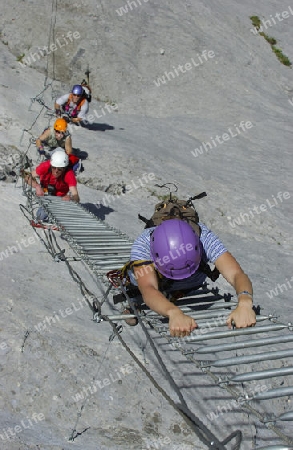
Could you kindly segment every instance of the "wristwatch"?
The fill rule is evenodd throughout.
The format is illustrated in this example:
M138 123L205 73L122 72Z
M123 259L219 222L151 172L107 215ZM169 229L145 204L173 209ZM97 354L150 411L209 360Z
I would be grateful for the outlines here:
M251 297L251 299L253 299L253 295L249 292L245 290L240 292L237 294L237 298L238 297L241 295L247 295Z

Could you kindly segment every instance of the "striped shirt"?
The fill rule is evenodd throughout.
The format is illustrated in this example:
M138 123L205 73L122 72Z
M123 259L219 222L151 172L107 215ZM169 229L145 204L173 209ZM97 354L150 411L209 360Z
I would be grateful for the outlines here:
M218 257L228 251L217 236L202 223L198 223L201 229L200 241L202 245L202 258L204 262L209 262L214 263ZM152 259L150 251L150 236L155 227L144 230L142 234L134 242L132 247L130 260L133 261L144 260L151 261ZM207 275L202 272L198 271L189 278L182 280L177 280L172 283L172 290L189 289L193 287L202 285ZM132 272L129 273L132 284L137 285L137 283Z

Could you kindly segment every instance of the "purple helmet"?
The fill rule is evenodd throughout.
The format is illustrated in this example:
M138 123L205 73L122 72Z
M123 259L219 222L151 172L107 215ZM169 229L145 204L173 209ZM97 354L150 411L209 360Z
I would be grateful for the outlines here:
M194 274L198 268L201 260L201 246L199 237L188 223L184 221L176 219L171 219L165 221L155 228L151 236L150 245L150 252L156 268L164 276L176 280L184 279Z
M72 89L72 93L78 95L82 95L83 93L83 89L81 85L74 85Z

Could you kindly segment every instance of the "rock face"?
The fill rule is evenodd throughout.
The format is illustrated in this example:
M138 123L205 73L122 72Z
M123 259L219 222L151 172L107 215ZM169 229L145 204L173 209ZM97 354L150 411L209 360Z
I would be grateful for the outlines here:
M23 167L23 156L21 151L17 147L10 145L5 146L0 143L0 181L12 182L16 182L19 175L20 168Z
M292 321L292 290L289 279L292 275L292 151L293 71L278 61L268 42L253 29L250 16L259 15L266 33L276 38L279 47L293 61L293 13L286 1L184 0L100 0L10 0L1 4L0 81L0 197L1 296L3 307L0 317L1 424L0 447L6 450L84 449L88 450L165 448L186 450L203 447L181 418L161 397L117 340L109 341L111 330L107 323L96 324L65 264L54 261L19 210L26 202L17 179L20 155L27 155L34 165L38 163L34 140L55 118L50 112L56 97L84 78L88 68L93 97L88 128L72 127L73 144L84 154L84 172L79 174L79 188L82 204L111 225L134 239L144 226L137 218L138 212L149 218L159 197L167 193L157 186L171 181L178 186L178 195L184 199L206 190L209 195L196 204L201 219L218 234L253 280L255 303L284 322ZM244 411L221 413L215 421L205 420L217 409L216 400L227 404L225 395L204 376L190 371L190 363L182 364L181 357L159 342L162 353L191 407L222 440L234 429L242 429L244 450L267 445L269 430ZM173 394L139 328L124 328L123 334L133 350L169 393ZM96 295L104 295L83 265L73 262L83 280ZM223 279L219 279L219 288L233 293L231 286ZM78 434L73 442L68 442L75 427ZM61 245L72 256L66 242L60 239ZM275 409L283 412L281 401Z
M283 0L276 6L271 2L253 2L249 0L242 6L230 0L206 4L204 0L177 2L173 0L163 5L158 1L133 0L125 2L121 0L103 0L98 3L94 0L46 2L47 1L12 1L1 6L2 26L1 38L20 63L28 65L63 83L71 85L82 80L88 67L90 71L90 82L95 98L119 105L119 110L130 113L139 112L154 116L169 116L173 114L194 114L199 117L216 116L218 111L233 117L235 110L269 108L271 100L266 99L268 92L275 91L274 96L285 98L293 92L292 71L281 65L264 39L254 32L249 16L257 15L266 22L266 32L275 37L283 52L293 61L292 47L288 44L292 36L292 11Z

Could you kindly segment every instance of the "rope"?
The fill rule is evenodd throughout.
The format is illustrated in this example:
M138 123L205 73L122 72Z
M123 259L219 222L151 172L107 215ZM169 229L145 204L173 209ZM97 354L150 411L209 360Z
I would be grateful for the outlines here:
M68 260L69 259L64 257L64 260L63 260L66 264L70 274L73 279L79 286L80 290L82 294L85 298L89 307L93 313L97 312L101 313L101 305L97 298L96 297L86 286L79 275L78 274L71 266L68 261ZM64 252L59 245L54 234L53 235L53 236L56 246L60 251L59 253L63 253ZM89 299L90 299L94 302L92 304Z
M133 302L129 297L123 285L120 286L122 291L125 295L136 314L148 341L149 341L153 351L171 386L176 393L179 399L181 404L178 406L157 382L140 361L139 361L120 335L120 331L112 321L107 317L102 315L101 309L102 303L89 291L76 271L71 266L53 233L48 233L46 247L51 255L56 261L56 255L62 255L62 259L66 264L70 274L74 281L78 284L81 291L87 301L88 305L93 313L94 317L98 315L100 320L104 320L109 322L113 330L112 336L117 335L119 340L130 355L143 371L155 387L169 403L184 419L202 441L212 449L225 450L225 447L210 431L190 410L187 405L184 398L170 374L151 338L144 324L139 316L138 312ZM108 295L110 291L111 287L109 286L106 292L97 279L97 284L99 284L99 288L103 295L103 301L108 300ZM241 443L241 433L237 431L227 438L227 442L236 437ZM79 435L76 431L76 424L70 437L71 441ZM77 418L77 422L86 404L86 401L82 406ZM89 295L92 303L88 299ZM234 450L238 449L237 445Z
M52 257L54 259L56 255L56 250L55 250L53 245L52 244L52 237L56 238L55 237L53 233L50 229L46 230L45 231L42 227L41 229L43 232L47 231L49 233L44 233L44 234L44 238L38 233L36 228L32 227L38 238L43 244L48 252ZM21 211L30 223L32 219L32 217L31 212L23 205L21 203L19 206ZM46 238L47 242L46 244L45 240Z
M225 383L206 367L204 369L199 362L194 358L192 354L186 353L184 347L180 344L178 342L175 349L180 350L181 354L196 365L196 367L200 369L212 379L217 385L231 394L236 401L239 396L239 392L232 387ZM289 445L293 445L293 440L287 436L281 431L272 423L267 423L267 416L261 413L252 406L247 403L245 404L241 404L242 408L247 410L247 411L255 416L278 436L285 442ZM148 321L150 325L157 333L165 338L170 344L174 346L174 341L168 336L166 332L160 330L153 321Z
M127 292L122 283L120 283L120 287L134 312L146 336L147 340L150 344L153 351L167 379L181 401L181 405L178 406L161 387L147 370L131 351L121 336L117 334L118 338L122 344L135 360L140 367L154 385L164 397L171 405L185 420L197 435L210 449L225 450L224 446L202 422L192 413L187 404L179 389L158 352L158 351L144 324L132 299L129 297ZM241 431L238 430L226 439L226 443L230 442L235 436L238 439L237 446L233 449L238 450L239 446L238 442L241 443L242 437ZM115 331L114 327L112 331Z
M39 103L42 107L35 119L29 128L23 130L20 141L21 146L24 135L24 133L28 133L32 136L25 154L27 154L30 147L33 142L36 138L31 131L33 127L39 118L45 108L47 112L54 111L44 103L42 95L50 86L51 88L51 97L53 100L53 83L55 79L55 52L47 53L46 60L46 67L45 71L46 73L44 81L44 87L41 92L31 99L30 105L28 109L30 111L33 103L35 102ZM55 36L55 30L57 15L57 0L52 0L51 13L51 18L48 35L48 42L47 48L49 48L52 41L54 44ZM48 82L49 72L49 59L50 53L52 56L52 81ZM51 117L49 117L48 126L50 123Z
M50 46L51 40L51 36L52 38L53 43L54 43L55 33L55 29L57 14L57 0L52 0L51 18L48 36L48 49ZM49 65L49 59L47 54L46 76L44 82L44 86L51 86L52 82L48 83L47 85L47 81L49 74L49 69L48 71ZM52 79L55 80L55 52L51 52L52 56L53 69L52 70Z
M66 264L70 274L73 279L78 285L82 294L86 300L89 307L94 314L98 313L102 319L109 322L113 330L113 335L116 335L123 346L157 389L170 404L184 419L195 432L201 440L214 450L225 450L225 447L217 439L189 409L181 393L162 360L147 331L145 326L139 317L138 319L149 342L153 350L171 385L181 401L181 405L179 407L156 381L153 377L137 358L125 342L115 324L105 316L101 315L101 303L86 286L77 272L73 269L65 256L63 260ZM50 230L46 236L48 244L40 237L48 252L56 261L56 255L64 254L64 250L61 249L54 234ZM78 435L83 433L77 433L77 426L83 410L87 402L88 398L86 398L77 414L77 418L71 434L68 440L74 441ZM28 210L20 204L23 214L27 217ZM110 289L108 289L106 293L102 287L104 302L107 297ZM92 304L89 300L88 297L94 300ZM101 364L96 375L97 377ZM57 253L56 249L60 250ZM37 231L35 230L36 234L38 235Z
M118 337L123 346L134 360L144 372L153 384L176 410L179 414L180 411L188 424L200 438L204 442L214 450L216 445L219 450L225 449L224 444L235 438L237 442L233 448L238 450L242 439L241 432L238 430L227 437L225 441L220 442L190 410L187 405L181 393L173 379L169 373L158 351L135 306L132 299L128 295L123 285L120 286L135 314L143 330L162 369L172 388L180 400L180 406L176 404L154 379L146 369L143 364L139 362L124 340L120 335L120 329L106 316L102 315L101 308L106 299L109 303L108 296L112 287L108 283L108 290L104 289L99 279L95 280L103 297L102 303L87 288L78 274L72 267L64 253L57 241L55 234L49 233L45 235L47 241L46 248L55 260L60 261L64 261L67 265L69 272L73 279L78 285L96 319L108 321L113 329L112 335ZM221 387L230 393L234 398L239 396L239 392L224 383L208 369L203 367L191 356L184 354L182 345L180 347L182 354L192 361L203 371L207 374ZM293 442L270 423L268 427L289 444ZM243 405L243 408L254 414L264 423L263 416L250 405ZM149 318L147 318L148 323L161 335L166 337L166 333L159 331Z
M123 285L121 284L121 289L132 307L145 334L165 374L171 385L181 401L181 405L177 405L166 392L157 382L151 374L139 360L126 343L120 334L120 330L112 320L101 314L101 304L97 299L96 303L98 306L100 320L106 320L111 326L113 330L112 334L117 336L121 344L152 383L154 386L169 403L183 418L186 422L193 430L198 437L212 450L226 450L224 444L228 443L235 437L237 441L232 450L239 450L242 439L242 433L238 430L227 437L224 443L221 443L195 415L191 412L175 382L171 376L156 348L146 328L139 315L135 305L128 295ZM99 286L104 298L106 298L107 294L100 282Z
M99 301L87 288L78 274L72 267L58 243L56 237L53 233L48 233L47 239L50 245L45 245L52 257L56 260L56 256L67 264L68 269L74 281L78 284L81 291L87 301L88 305L95 316L102 320L108 321L113 330L112 335L117 337L123 346L136 363L169 403L182 415L188 424L201 439L214 450L216 448L223 450L225 444L236 438L235 450L239 449L242 438L242 433L238 430L231 434L223 442L219 442L213 435L189 409L181 393L173 379L169 373L150 336L132 300L128 295L123 285L120 286L135 314L158 360L171 386L178 396L181 403L179 407L160 386L139 360L137 359L120 334L120 329L106 316L102 315L101 308L102 304L107 300L109 303L108 296L112 286L108 284L108 290L104 289L99 279L95 280L103 296L102 301ZM199 363L191 356L184 353L184 348L179 346L181 353L194 363L207 374L221 387L227 390L233 397L240 395L233 388L220 381L209 369L201 367ZM289 444L292 444L292 440L286 436L271 424L268 427ZM255 415L264 423L264 417L249 404L241 406ZM164 332L160 331L150 319L147 319L149 325L170 342L172 341ZM81 433L76 433L75 438Z
M103 320L107 321L111 326L113 331L112 336L117 336L121 344L159 392L186 422L199 438L212 450L225 450L225 445L235 438L237 442L232 449L239 450L242 439L242 433L238 430L231 434L221 443L206 426L192 413L179 389L163 361L154 343L134 304L125 291L128 300L157 359L162 369L172 388L177 395L180 401L180 405L177 405L174 401L159 384L131 350L124 340L120 333L120 328L108 318L102 315L101 308L103 303L108 300L108 295L111 289L111 285L105 292L98 278L97 284L100 284L99 288L103 296L103 300L99 301L96 297L86 286L79 275L71 266L67 257L65 257L65 252L58 243L55 235L50 229L46 234L42 228L43 237L38 233L35 227L34 231L49 253L55 261L64 261L72 278L78 285L81 292L94 316L97 314ZM51 88L51 97L53 100L53 83L55 80L55 53L51 51L52 57L52 81L48 82L49 72L49 55L47 55L46 69L46 73L44 81L44 87L41 92L31 99L29 110L34 102L38 103L42 107L29 128L22 130L21 143L25 132L31 135L27 149L23 154L23 162L27 157L28 151L36 139L32 132L34 126L45 109L50 122L51 118L54 116L52 108L48 107L43 100L43 95L46 90ZM32 186L27 185L26 189L23 185L23 191L27 197L30 210L22 204L20 208L25 217L29 220L29 216L34 217L34 206L37 204L32 190ZM48 37L48 49L55 38L55 30L57 15L57 0L52 0L51 19ZM86 398L80 408L70 436L68 441L74 441L77 437L85 432L89 428L85 428L82 432L77 432L77 429L79 421L89 399ZM97 376L103 364L113 339L110 338L97 372L93 380ZM31 331L26 331L21 349L23 353L25 342ZM122 291L125 288L121 286Z

